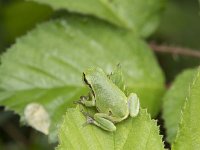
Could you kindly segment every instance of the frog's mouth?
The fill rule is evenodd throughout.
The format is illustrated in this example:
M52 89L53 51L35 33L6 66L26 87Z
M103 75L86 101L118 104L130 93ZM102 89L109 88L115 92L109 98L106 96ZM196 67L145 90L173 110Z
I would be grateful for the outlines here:
M91 85L91 83L90 85L85 76L85 73L83 73L83 80L86 85L90 88L94 97L95 97L95 94Z

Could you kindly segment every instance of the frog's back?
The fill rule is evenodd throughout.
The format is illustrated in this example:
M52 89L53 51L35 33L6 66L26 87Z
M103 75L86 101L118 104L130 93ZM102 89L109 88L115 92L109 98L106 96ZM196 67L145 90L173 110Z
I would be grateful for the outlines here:
M127 104L126 97L124 93L109 79L103 71L103 70L99 68L94 68L96 69L87 70L90 71L89 75L87 78L87 79L91 84L94 94L95 92L96 106L99 112L101 112L109 114L111 113L113 116L124 117L127 113L128 109Z

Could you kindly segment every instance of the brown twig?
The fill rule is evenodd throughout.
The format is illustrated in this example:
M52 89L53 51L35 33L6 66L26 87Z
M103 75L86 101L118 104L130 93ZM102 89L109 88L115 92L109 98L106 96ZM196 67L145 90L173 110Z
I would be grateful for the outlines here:
M149 43L149 46L156 52L166 53L170 53L176 55L180 55L193 57L200 58L200 52L199 50L195 50L187 48L183 48L170 46L164 45L158 45L154 43Z

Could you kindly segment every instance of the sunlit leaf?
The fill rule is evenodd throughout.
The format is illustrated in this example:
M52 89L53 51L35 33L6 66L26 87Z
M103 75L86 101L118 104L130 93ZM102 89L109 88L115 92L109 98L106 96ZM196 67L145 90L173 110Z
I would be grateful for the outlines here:
M165 0L83 0L75 0L77 1L71 0L64 0L66 1L60 0L33 0L42 3L47 4L49 5L56 9L65 9L71 12L77 12L83 14L88 14L105 20L115 24L122 27L132 30L136 33L136 32L143 36L147 36L151 34L156 28L159 22L160 15L162 14L162 11L165 4Z
M172 149L175 150L196 150L200 149L200 114L200 108L199 110L200 104L200 68L199 68L193 81L190 86L189 93L187 97L187 99L183 108L183 111L180 124L179 126L178 133L176 137L175 141L172 146Z
M178 76L177 77L173 84L165 95L163 99L163 117L165 121L165 126L167 129L167 140L171 143L173 142L177 133L178 125L180 121L181 114L181 110L186 99L187 94L189 89L190 82L191 82L195 73L195 70L186 70Z
M83 126L86 120L84 116L80 112L78 109L72 108L67 110L67 112L64 118L64 121L59 132L59 141L60 145L58 146L57 150L77 149L98 150L102 150L106 149L107 150L160 150L165 149L162 142L162 138L159 134L159 130L157 126L155 121L150 119L150 117L145 110L141 110L139 114L136 118L130 118L117 124L117 129L115 132L111 132L105 131L96 126L92 125Z
M73 106L73 101L77 100L83 93L87 94L82 81L82 72L90 66L98 66L102 68L109 74L118 63L121 64L125 82L129 91L137 93L140 98L142 107L147 108L150 113L154 116L158 113L160 105L160 97L163 92L163 84L164 80L154 56L145 43L130 33L94 19L74 17L69 17L43 24L39 26L25 36L17 40L17 43L10 48L1 58L2 63L0 67L0 86L1 90L0 95L0 105L5 105L9 109L13 110L17 113L24 119L24 111L27 106L32 103L40 104L49 114L51 124L50 127L50 137L55 140L57 129L67 108Z

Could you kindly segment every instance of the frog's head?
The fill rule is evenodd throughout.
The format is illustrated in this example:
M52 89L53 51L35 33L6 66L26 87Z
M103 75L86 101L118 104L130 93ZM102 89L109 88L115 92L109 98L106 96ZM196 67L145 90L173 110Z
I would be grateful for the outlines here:
M97 82L100 78L103 78L101 77L106 75L105 74L103 70L101 68L97 67L93 67L91 68L90 68L83 72L83 76L82 77L84 83L89 86L90 89L93 90L92 85L93 87L93 84Z
M83 80L85 84L90 85L93 83L94 79L96 79L96 78L105 74L103 70L101 68L97 67L93 67L91 68L90 68L84 71L83 74Z

